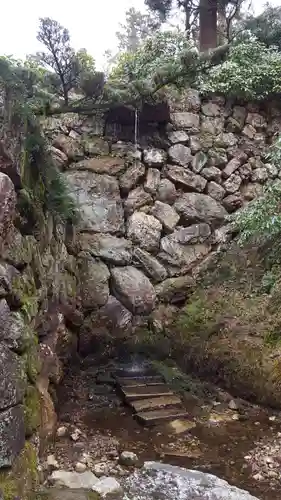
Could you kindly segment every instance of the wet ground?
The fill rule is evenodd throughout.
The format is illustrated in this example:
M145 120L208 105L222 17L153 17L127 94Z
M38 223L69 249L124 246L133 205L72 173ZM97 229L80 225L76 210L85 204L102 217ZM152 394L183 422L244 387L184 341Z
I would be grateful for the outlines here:
M173 427L167 423L150 428L145 428L133 419L131 410L125 407L110 383L110 367L106 366L102 369L88 363L88 366L78 367L65 377L64 381L58 392L58 407L59 427L66 427L67 431L65 436L56 438L44 455L54 455L60 467L67 470L73 470L82 457L88 457L91 468L100 463L107 463L111 475L125 475L129 472L116 464L116 458L120 452L124 450L136 453L142 463L147 460L161 460L170 464L212 473L228 481L237 487L245 489L262 500L281 500L281 414L235 399L228 393L194 379L189 379L191 391L182 389L188 384L179 382L179 376L176 382L190 416L188 427L184 432L179 424Z

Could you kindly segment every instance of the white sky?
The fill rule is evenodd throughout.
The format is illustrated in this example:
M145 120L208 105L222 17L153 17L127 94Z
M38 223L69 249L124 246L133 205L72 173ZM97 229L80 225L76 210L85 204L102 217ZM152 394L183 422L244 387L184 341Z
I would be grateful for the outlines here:
M72 4L71 0L9 0L3 2L1 9L0 54L12 55L22 58L27 54L40 50L40 46L36 39L36 35L39 18L47 16L57 20L70 31L72 43L76 49L85 48L94 56L99 66L103 65L103 55L106 49L116 49L115 33L118 29L120 23L124 21L125 10L133 6L141 11L144 7L144 0L74 0ZM253 0L255 11L260 11L266 0ZM281 0L271 0L271 4L276 5L281 4Z

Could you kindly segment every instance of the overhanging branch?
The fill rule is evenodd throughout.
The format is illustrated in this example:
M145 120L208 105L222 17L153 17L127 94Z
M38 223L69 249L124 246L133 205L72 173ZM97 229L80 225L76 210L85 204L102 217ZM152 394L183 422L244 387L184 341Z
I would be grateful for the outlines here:
M214 49L197 54L187 51L182 57L182 66L172 74L163 75L162 77L157 74L153 75L151 79L155 84L145 92L137 97L122 101L122 105L127 106L134 106L136 107L168 85L174 84L181 78L189 76L191 80L195 78L197 70L205 71L218 64L222 63L228 53L230 48L230 44L225 44ZM84 104L80 100L75 103L53 108L47 106L39 108L35 111L35 115L40 115L51 116L72 113L85 114L90 115L99 110L105 110L120 105L120 102L113 101L111 102L88 102Z

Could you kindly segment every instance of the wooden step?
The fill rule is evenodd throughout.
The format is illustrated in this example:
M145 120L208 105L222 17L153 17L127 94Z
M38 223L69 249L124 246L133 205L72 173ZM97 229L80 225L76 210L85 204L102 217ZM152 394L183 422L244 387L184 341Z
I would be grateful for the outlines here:
M145 410L151 409L151 410L155 409L159 409L164 407L176 405L181 405L182 403L181 399L177 396L175 395L171 395L173 396L165 396L139 400L134 401L131 403L131 407L137 412L141 412Z
M164 409L151 411L141 412L136 414L135 417L137 419L142 423L146 425L154 425L163 421L172 420L179 418L187 418L189 415L183 407L182 409L176 408L169 409Z
M116 382L121 386L128 386L132 387L145 386L149 384L158 385L163 385L164 381L162 377L160 376L146 376L142 377L118 377L116 378Z
M120 387L123 395L127 401L157 397L173 395L173 391L166 386L168 385L163 384L161 385L149 385L137 387Z

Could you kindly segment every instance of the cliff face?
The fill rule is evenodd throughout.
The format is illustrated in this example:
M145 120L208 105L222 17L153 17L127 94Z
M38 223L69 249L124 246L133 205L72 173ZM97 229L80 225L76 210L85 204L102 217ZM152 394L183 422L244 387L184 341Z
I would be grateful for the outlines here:
M153 331L161 332L169 318L194 290L198 270L232 236L225 218L260 193L266 181L279 177L279 170L265 161L266 147L281 128L281 112L268 105L265 110L252 105L242 106L217 98L202 103L196 91L189 91L184 97L171 103L168 112L150 112L150 124L138 129L138 145L117 138L134 137L134 117L121 124L118 116L106 123L72 116L44 121L44 126L54 160L63 172L80 207L81 217L78 227L72 228L56 224L50 215L43 214L35 231L25 222L28 217L19 202L22 183L17 137L1 137L0 160L0 306L1 310L0 341L0 486L7 500L19 494L24 498L26 488L32 488L37 480L36 457L39 443L52 434L56 420L51 388L61 380L64 365L77 354L86 355L94 351L99 341L104 339L129 338L136 330L152 327ZM103 136L103 130L115 138Z
M76 336L65 325L67 318L75 308L76 292L75 258L68 254L65 242L65 228L55 224L49 215L42 216L40 224L34 232L28 230L25 223L29 216L19 207L19 195L21 187L20 169L14 158L1 143L5 152L1 158L0 189L0 308L1 312L0 335L0 485L5 500L13 499L18 495L25 499L26 490L32 490L38 479L37 466L37 455L39 448L38 436L42 442L52 434L56 421L56 416L52 399L49 392L50 384L58 383L62 374L63 361L76 350Z

